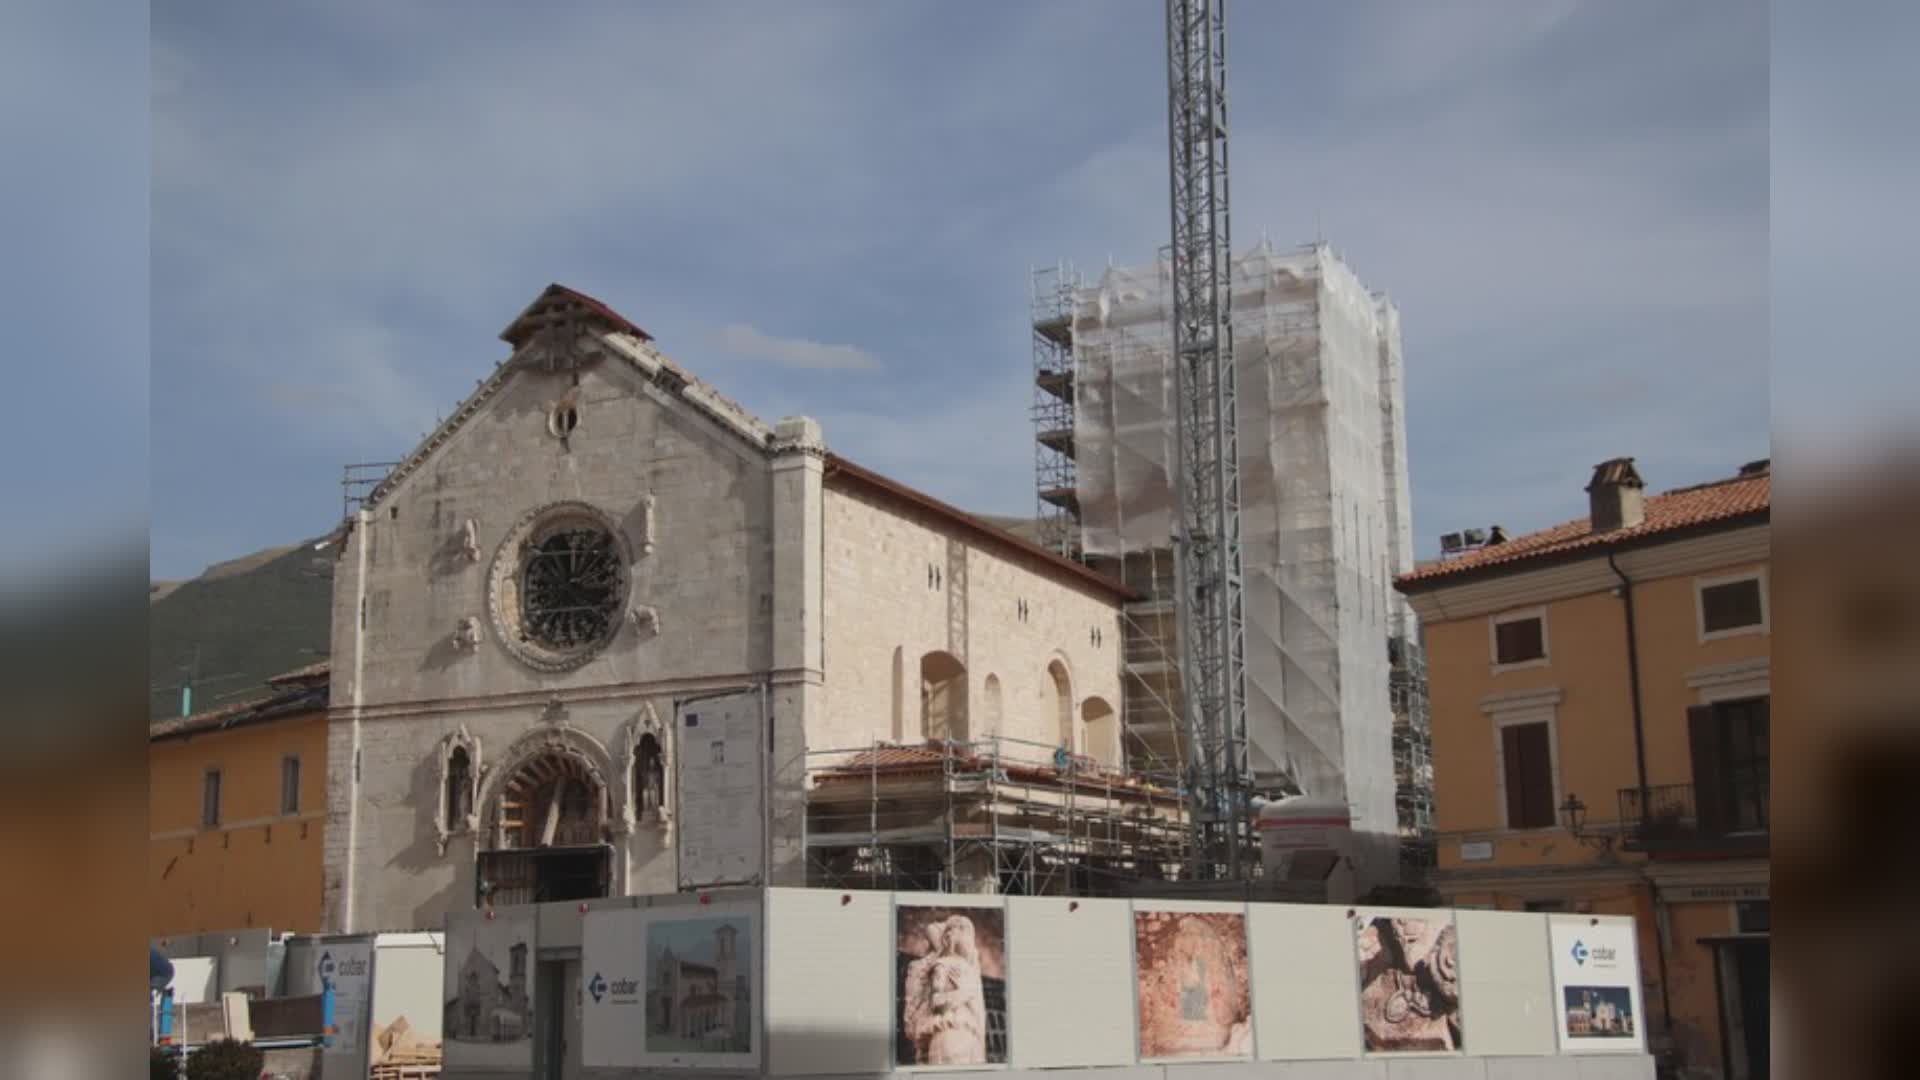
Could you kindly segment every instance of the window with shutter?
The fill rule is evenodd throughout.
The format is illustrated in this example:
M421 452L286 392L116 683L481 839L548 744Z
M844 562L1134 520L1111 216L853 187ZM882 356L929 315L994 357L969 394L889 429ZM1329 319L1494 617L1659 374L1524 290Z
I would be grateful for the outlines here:
M1726 798L1720 754L1720 741L1715 709L1711 704L1688 708L1688 722L1693 782L1696 825L1700 832L1707 835L1722 835L1726 828L1722 811Z
M301 761L297 755L288 755L283 760L281 814L292 815L299 813L299 792L301 776Z
M1755 697L1692 707L1688 711L1696 819L1699 831L1706 836L1761 832L1769 829L1770 769L1769 741L1770 697Z
M1515 664L1545 658L1544 622L1539 616L1499 622L1495 625L1495 659L1497 664L1505 665Z
M1531 829L1550 828L1556 824L1549 724L1544 722L1507 725L1501 729L1507 816L1507 827L1511 829Z
M220 824L221 814L221 772L215 768L204 773L203 788L203 827L214 828Z
M1712 635L1742 629L1762 626L1765 621L1761 583L1757 576L1743 579L1703 586L1700 591L1700 606L1703 634Z

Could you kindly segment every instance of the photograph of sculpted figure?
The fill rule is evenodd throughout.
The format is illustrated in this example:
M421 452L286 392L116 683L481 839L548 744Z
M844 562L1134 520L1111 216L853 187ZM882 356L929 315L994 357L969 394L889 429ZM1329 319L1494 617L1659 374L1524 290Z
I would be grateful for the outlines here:
M1245 917L1238 913L1154 912L1135 912L1135 947L1139 1018L1140 1056L1145 1059L1248 1056L1252 1053L1251 1002Z
M1441 1052L1462 1050L1456 931L1451 917L1405 918L1385 915L1363 916L1357 920L1364 1047L1368 1052Z
M897 1064L908 1066L957 1066L999 1064L1006 1062L1006 991L1004 911L998 908L959 908L900 906L897 910Z

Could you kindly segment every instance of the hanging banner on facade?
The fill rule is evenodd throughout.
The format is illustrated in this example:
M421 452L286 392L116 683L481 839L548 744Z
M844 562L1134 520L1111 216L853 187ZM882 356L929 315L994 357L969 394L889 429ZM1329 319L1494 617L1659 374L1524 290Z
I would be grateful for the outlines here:
M763 880L765 845L764 822L765 734L761 694L753 691L685 703L679 710L676 726L676 848L680 889L687 890L726 885L760 884Z
M531 1070L533 1062L534 974L536 927L534 910L527 908L517 910L449 912L445 959L443 1045L446 1065L458 1067Z
M1628 919L1554 918L1550 924L1556 1004L1561 1048L1567 1052L1642 1052L1645 1046L1634 923Z
M314 960L314 978L320 988L332 987L334 994L334 1023L337 1029L330 1044L323 1049L323 1062L330 1069L364 1071L368 1066L369 1032L373 978L374 949L371 943L321 942Z
M752 904L729 903L680 907L589 911L582 933L582 1063L591 1068L712 1068L733 1071L758 1067L758 908Z

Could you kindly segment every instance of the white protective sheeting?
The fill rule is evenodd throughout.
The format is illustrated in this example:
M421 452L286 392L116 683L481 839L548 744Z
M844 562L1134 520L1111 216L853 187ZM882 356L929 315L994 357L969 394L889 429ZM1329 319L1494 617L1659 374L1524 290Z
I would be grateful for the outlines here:
M1386 299L1371 295L1347 266L1323 246L1282 255L1264 244L1234 260L1234 361L1237 380L1249 736L1255 776L1289 773L1308 794L1347 801L1356 833L1396 833L1387 638L1405 625L1405 606L1390 586L1394 575L1412 567L1398 314ZM1177 518L1168 267L1112 269L1076 297L1074 321L1076 463L1084 550L1105 557L1167 547Z

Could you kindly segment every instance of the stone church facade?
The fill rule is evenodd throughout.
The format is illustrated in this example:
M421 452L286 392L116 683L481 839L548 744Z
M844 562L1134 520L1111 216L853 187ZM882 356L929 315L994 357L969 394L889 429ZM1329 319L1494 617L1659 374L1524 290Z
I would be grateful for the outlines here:
M329 928L352 931L441 927L447 910L497 903L675 890L674 702L748 686L763 693L769 715L768 878L773 885L805 883L804 801L809 754L888 743L1001 738L1120 764L1121 588L1091 572L830 453L811 419L762 423L663 356L646 333L593 298L553 285L501 334L514 351L370 494L345 526L335 578L324 901Z

